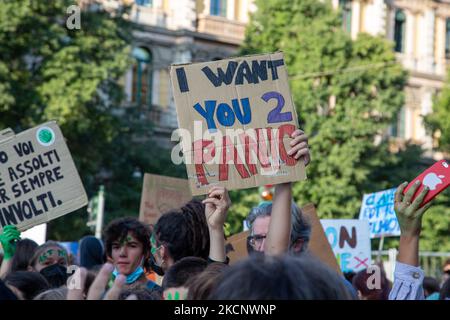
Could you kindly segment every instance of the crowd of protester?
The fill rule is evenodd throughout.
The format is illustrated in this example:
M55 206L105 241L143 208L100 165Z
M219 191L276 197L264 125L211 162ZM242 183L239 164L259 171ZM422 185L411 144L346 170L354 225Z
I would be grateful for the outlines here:
M232 204L226 188L214 186L203 201L194 199L177 209L166 212L151 228L132 216L114 220L104 230L103 241L89 235L79 240L78 258L72 259L64 247L51 240L39 246L32 240L21 239L19 230L14 226L5 226L0 235L0 240L3 250L0 273L0 300L101 300L185 300L230 299L237 300L254 299L387 300L441 300L450 299L450 260L444 264L442 281L425 276L419 265L418 255L422 216L432 203L419 207L427 192L426 188L413 201L413 195L420 185L416 185L403 195L406 183L399 186L395 196L395 209L401 229L398 258L396 263L393 284L388 280L382 267L381 278L375 289L370 283L370 273L366 270L353 274L340 275L310 254L308 248L312 227L292 200L291 183L276 184L273 202L264 202L252 209L247 218L250 232L247 242L248 257L230 266L226 252L224 226L228 210ZM290 155L298 159L303 159L306 165L310 162L307 137L298 129L292 136Z

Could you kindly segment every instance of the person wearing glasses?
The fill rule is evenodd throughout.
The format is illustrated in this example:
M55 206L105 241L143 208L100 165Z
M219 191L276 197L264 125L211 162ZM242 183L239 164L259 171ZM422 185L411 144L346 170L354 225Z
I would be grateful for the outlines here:
M250 234L247 240L247 248L249 253L259 252L263 252L266 244L266 240L271 218L272 208L273 206L271 202L263 202L258 206L253 208L246 220L248 225L250 226ZM291 215L291 228L289 246L289 252L296 254L306 251L309 242L311 231L311 226L304 217L301 211L294 202L292 202L290 211Z

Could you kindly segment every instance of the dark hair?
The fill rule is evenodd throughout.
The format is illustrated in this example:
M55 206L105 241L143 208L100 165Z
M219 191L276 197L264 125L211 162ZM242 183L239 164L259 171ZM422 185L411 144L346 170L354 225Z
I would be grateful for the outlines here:
M104 232L105 243L107 256L111 258L112 252L112 245L114 241L123 241L127 236L130 231L136 239L142 244L143 250L143 256L148 257L150 253L150 237L151 233L149 228L144 224L135 218L131 217L126 217L113 220L106 228ZM146 271L150 270L149 259L144 259L144 267Z
M102 241L93 236L86 236L81 238L79 242L79 265L85 268L90 269L95 266L99 265L103 265L105 263L104 256L104 250Z
M353 277L352 282L354 288L360 291L363 297L368 300L387 300L391 289L391 285L389 281L386 277L384 270L382 268L381 270L380 289L374 288L369 288L368 283L369 279L374 273L368 272L368 268L360 271Z
M0 301L5 301L18 300L18 297L13 293L11 289L6 286L6 285L1 278L0 281Z
M28 264L33 267L34 267L37 262L38 259L41 254L50 247L57 247L65 252L67 259L67 263L69 262L68 259L69 258L67 252L67 250L61 245L57 242L56 241L48 240L48 241L36 248L32 257Z
M28 271L29 262L33 256L34 252L38 248L38 244L34 241L30 239L21 239L16 244L16 250L13 257L11 261L11 267L10 272L21 271Z
M440 289L440 294L439 299L441 300L445 300L450 299L450 278L446 280L442 286L441 291Z
M37 295L33 300L66 300L67 295L68 291L68 288L63 286L63 287L49 289Z
M21 271L17 271L8 274L4 280L6 284L14 287L18 289L23 295L25 300L31 300L40 293L49 289L51 287L45 277L38 272Z
M344 284L344 279L334 271L309 254L305 253L298 256L288 255L278 256L256 255L239 262L225 270L220 277L218 284L211 294L210 299L241 300L267 300L271 299L282 300L297 299L318 300L330 300L353 299Z
M229 266L223 263L211 263L204 271L191 278L186 282L185 286L188 287L188 291L187 300L207 300L213 290L217 285L219 280L222 273Z
M162 298L161 291L156 289L151 289L139 287L131 289L125 289L120 292L118 300L126 300L127 297L133 294L137 296L137 300L162 300Z
M291 203L291 223L290 244L291 247L297 240L302 239L303 243L300 252L306 251L309 241L311 233L311 225L304 216L302 212L294 202ZM246 219L246 223L252 231L253 224L257 218L271 216L272 210L272 202L265 202L260 205L256 207L252 208L249 214ZM254 251L247 240L247 248L249 253Z
M425 276L423 282L423 288L427 298L427 296L440 291L440 287L439 283L435 278L431 277Z
M189 202L179 209L169 211L161 216L154 227L154 232L157 242L164 244L167 248L170 256L175 262L185 257L192 256L207 259L209 254L209 231L206 220L205 213L205 205L199 200L194 199Z
M442 266L442 268L443 268L448 265L450 265L450 258L448 259L446 259L446 260Z
M184 286L187 281L194 276L204 271L207 266L207 261L201 258L195 257L186 257L181 259L172 265L167 271L164 276L162 284L162 289L174 288Z
M356 274L354 271L345 271L347 272L343 272L343 274L346 280L351 284L353 279Z

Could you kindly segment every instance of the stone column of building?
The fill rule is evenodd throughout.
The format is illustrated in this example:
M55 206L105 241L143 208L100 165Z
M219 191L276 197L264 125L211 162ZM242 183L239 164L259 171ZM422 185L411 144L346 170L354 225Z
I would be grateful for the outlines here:
M404 42L405 40L404 47L405 45L403 64L407 69L414 70L416 67L416 58L414 55L415 39L416 41L415 24L418 23L415 12L407 8L405 11L406 18L405 35Z
M353 1L352 2L352 11L351 30L351 35L352 39L356 39L358 34L361 30L360 31L361 11L361 4L359 0L355 0Z
M178 0L171 2L171 7L173 14L173 20L176 25L174 29L184 29L192 31L195 31L196 25L195 27L196 15L196 0Z
M386 6L383 0L374 0L371 2L366 3L366 10L364 10L364 15L363 19L365 28L365 31L373 35L381 35L386 36L386 27L387 13Z
M238 16L235 18L240 22L246 23L249 21L248 16L249 8L251 0L240 0L237 2L238 10Z
M335 9L338 9L339 5L339 0L332 0L331 3L332 3L332 7Z
M226 18L230 20L234 20L238 18L236 17L235 16L235 0L227 0L227 7Z
M404 137L402 137L406 140L408 140L412 138L412 134L413 122L414 121L413 116L413 107L411 102L411 98L407 96L406 98L406 102L404 108L404 122L405 120L404 127ZM412 92L410 92L406 91L405 94L408 95L412 95Z
M209 15L210 13L211 0L203 0L203 11L199 12L204 15Z
M433 8L427 8L424 13L422 27L420 31L420 37L419 44L420 42L419 50L420 54L419 55L418 67L419 71L430 74L434 74L434 51L435 17L435 12Z
M386 9L386 35L387 39L393 41L394 39L394 34L395 14L395 9L392 5L388 5Z
M416 137L421 139L423 142L423 149L431 151L433 146L433 141L431 136L427 134L423 120L423 116L425 116L432 112L433 96L433 90L430 88L424 88L421 93L421 97L420 114L417 118L419 123L418 122L418 127L416 133Z
M446 24L446 18L444 15L436 16L436 29L435 48L436 74L440 76L446 76L446 68L445 70L446 64L445 50Z
M192 52L191 50L192 44L186 43L176 47L173 58L173 63L176 64L187 63L192 62ZM167 112L164 116L164 121L169 127L174 128L178 128L178 124L175 103L173 97L172 89L171 86L169 90L170 92L170 100Z

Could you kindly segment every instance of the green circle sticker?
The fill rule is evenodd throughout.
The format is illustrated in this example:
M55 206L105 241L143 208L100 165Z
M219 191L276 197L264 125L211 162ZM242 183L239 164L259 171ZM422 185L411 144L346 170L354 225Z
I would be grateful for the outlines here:
M36 136L37 140L41 145L45 146L49 146L53 144L55 140L55 134L53 130L51 128L47 127L42 127L36 132Z

